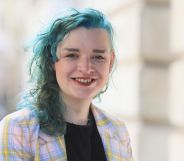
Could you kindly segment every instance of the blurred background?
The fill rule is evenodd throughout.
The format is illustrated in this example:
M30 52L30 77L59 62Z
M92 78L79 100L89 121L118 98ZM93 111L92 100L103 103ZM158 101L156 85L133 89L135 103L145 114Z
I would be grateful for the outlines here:
M31 40L34 36L52 17L60 12L63 8L73 7L77 8L90 7L100 10L105 13L112 23L115 30L115 40L118 64L114 73L108 90L102 97L101 101L97 100L93 102L109 113L125 121L129 131L131 139L135 161L184 161L184 157L183 153L184 147L184 52L184 1L178 0L28 0L24 1L20 0L0 0L0 120L7 114L15 111L16 105L20 98L20 93L28 86L27 82L28 78L27 71L27 60L30 53L24 50L27 41Z

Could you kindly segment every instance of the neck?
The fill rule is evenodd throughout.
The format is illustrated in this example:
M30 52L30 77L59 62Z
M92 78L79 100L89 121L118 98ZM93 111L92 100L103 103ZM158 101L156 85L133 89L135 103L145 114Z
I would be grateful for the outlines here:
M71 99L64 98L64 101L66 105L66 110L64 116L65 121L71 123L81 125L86 125L88 121L89 110L90 108L91 101L86 101L72 100L71 102Z

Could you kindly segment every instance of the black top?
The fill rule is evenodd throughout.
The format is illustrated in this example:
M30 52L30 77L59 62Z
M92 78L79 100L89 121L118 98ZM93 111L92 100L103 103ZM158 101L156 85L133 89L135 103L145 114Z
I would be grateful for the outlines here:
M86 125L76 125L71 123L67 123L67 129L65 137L66 150L67 154L68 161L107 161L104 149L101 138L98 132L94 118L91 113L91 118L88 124Z

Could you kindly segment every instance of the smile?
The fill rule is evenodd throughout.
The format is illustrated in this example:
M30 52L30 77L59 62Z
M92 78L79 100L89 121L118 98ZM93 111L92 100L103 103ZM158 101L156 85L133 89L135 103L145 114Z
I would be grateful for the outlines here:
M92 84L95 80L96 79L86 78L73 78L74 80L81 84L88 85Z

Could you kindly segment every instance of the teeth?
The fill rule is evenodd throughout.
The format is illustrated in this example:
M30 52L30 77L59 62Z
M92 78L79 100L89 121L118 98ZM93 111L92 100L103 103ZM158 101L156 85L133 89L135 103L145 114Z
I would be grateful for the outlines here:
M89 83L93 80L91 79L86 79L76 78L76 80L82 83Z

